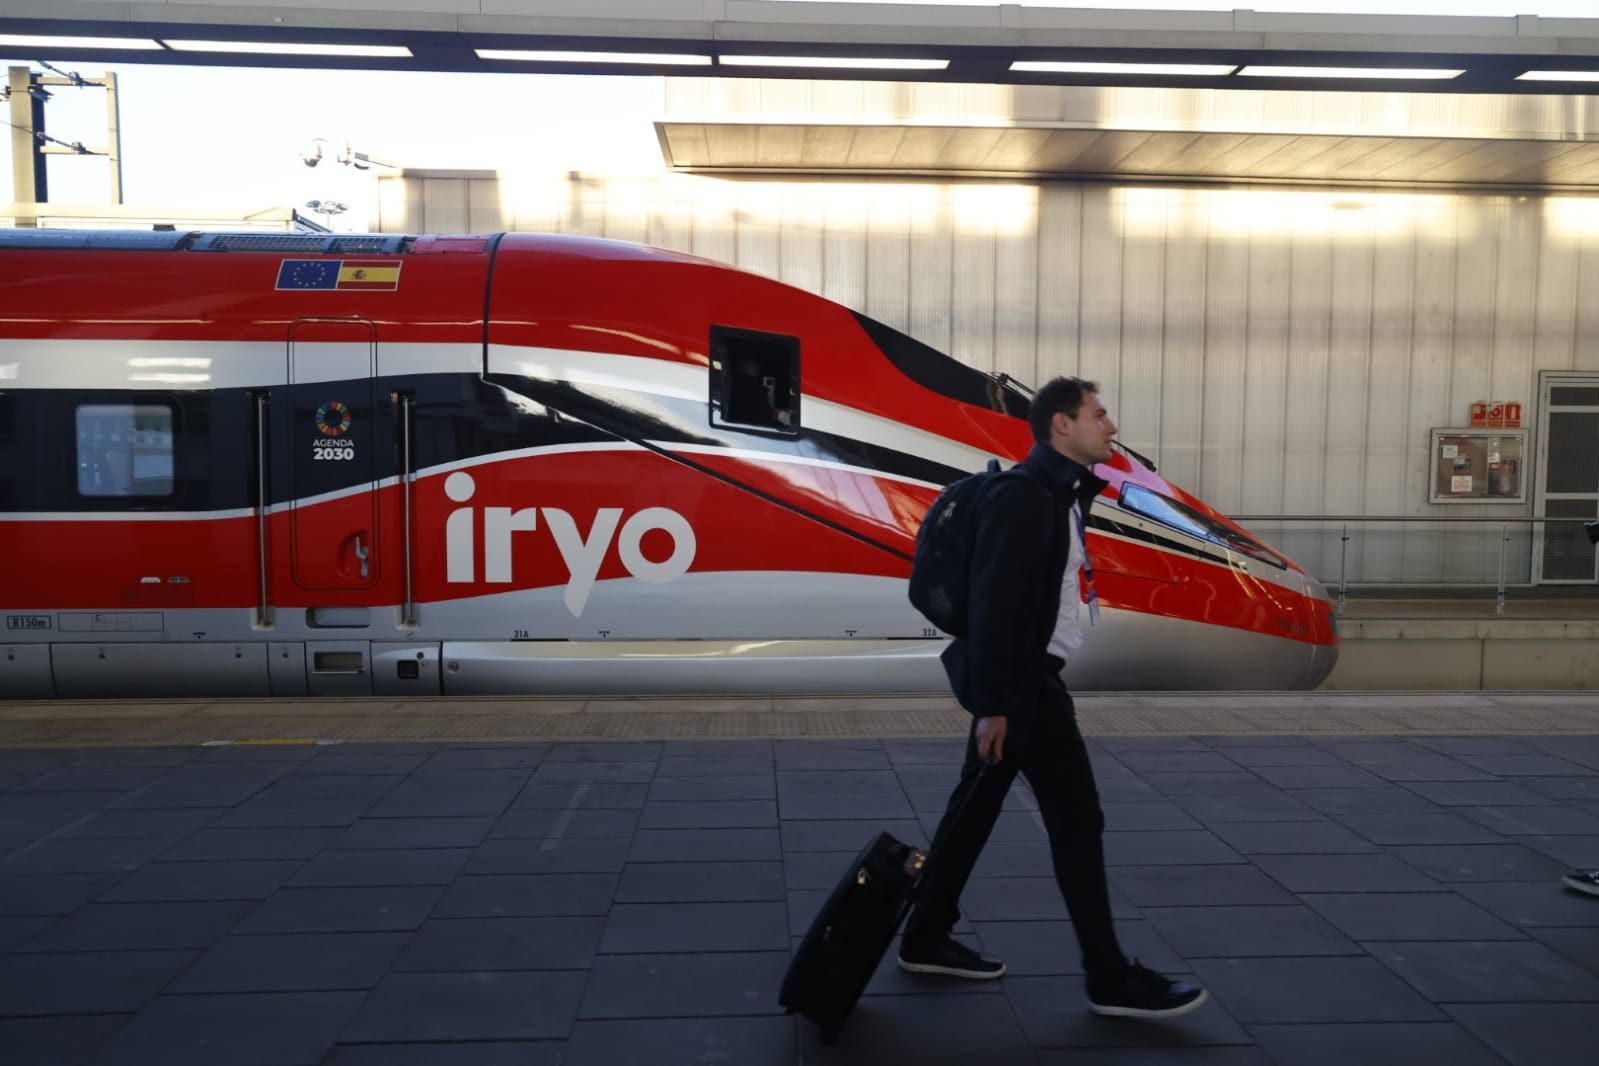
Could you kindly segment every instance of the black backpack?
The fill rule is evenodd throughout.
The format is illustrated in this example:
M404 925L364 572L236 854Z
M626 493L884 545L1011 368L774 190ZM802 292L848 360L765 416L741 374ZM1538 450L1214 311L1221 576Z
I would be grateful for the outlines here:
M910 602L940 631L959 637L967 636L970 577L977 529L976 512L987 489L999 479L1011 475L1031 477L1019 467L1001 470L998 459L989 459L987 469L950 483L928 508L917 535L908 592Z

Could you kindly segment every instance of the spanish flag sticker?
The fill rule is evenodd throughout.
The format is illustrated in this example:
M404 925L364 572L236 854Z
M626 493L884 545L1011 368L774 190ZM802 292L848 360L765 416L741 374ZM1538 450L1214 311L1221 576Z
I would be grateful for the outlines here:
M336 287L340 290L397 290L402 263L392 260L343 260L340 265Z

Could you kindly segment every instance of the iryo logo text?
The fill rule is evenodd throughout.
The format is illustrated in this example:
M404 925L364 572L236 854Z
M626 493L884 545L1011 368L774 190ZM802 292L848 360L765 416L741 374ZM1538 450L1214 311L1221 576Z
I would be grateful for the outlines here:
M482 507L484 560L482 580L487 583L512 583L512 534L538 530L541 515L570 574L563 600L573 616L581 616L613 538L623 567L633 576L648 583L671 582L688 571L697 549L693 528L681 514L665 507L651 507L638 511L622 523L623 508L613 507L598 508L586 539L579 531L575 519L566 511L549 507L536 508ZM450 512L445 526L447 577L449 583L473 583L477 579L476 526L477 508L463 507ZM673 539L671 556L660 562L651 561L640 551L642 538L652 530L662 530ZM467 503L476 492L475 479L461 470L446 477L443 491L455 503Z

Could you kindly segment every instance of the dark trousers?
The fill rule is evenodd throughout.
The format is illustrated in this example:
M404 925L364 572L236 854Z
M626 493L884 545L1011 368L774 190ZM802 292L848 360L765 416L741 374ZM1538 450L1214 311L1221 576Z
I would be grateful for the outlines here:
M959 781L950 799L932 843L932 860L926 870L904 935L909 940L947 936L959 918L958 900L999 815L1006 795L1018 772L1025 775L1033 789L1048 837L1054 871L1081 948L1084 971L1091 980L1118 976L1128 965L1114 933L1108 895L1102 838L1104 819L1088 754L1076 721L1072 699L1057 676L1049 675L1025 737L1017 732L1012 718L1003 760L984 769L977 755L975 719Z

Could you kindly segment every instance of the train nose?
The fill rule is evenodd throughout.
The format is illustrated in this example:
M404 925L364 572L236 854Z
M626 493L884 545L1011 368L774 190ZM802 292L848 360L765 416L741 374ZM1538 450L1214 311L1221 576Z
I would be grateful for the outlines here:
M1336 665L1338 658L1338 645L1334 644L1313 645L1305 689L1314 689L1327 679Z
M1312 615L1310 630L1312 638L1310 661L1305 688L1317 688L1329 675L1337 664L1339 648L1337 636L1337 610L1324 585L1316 579L1305 575L1306 593Z

